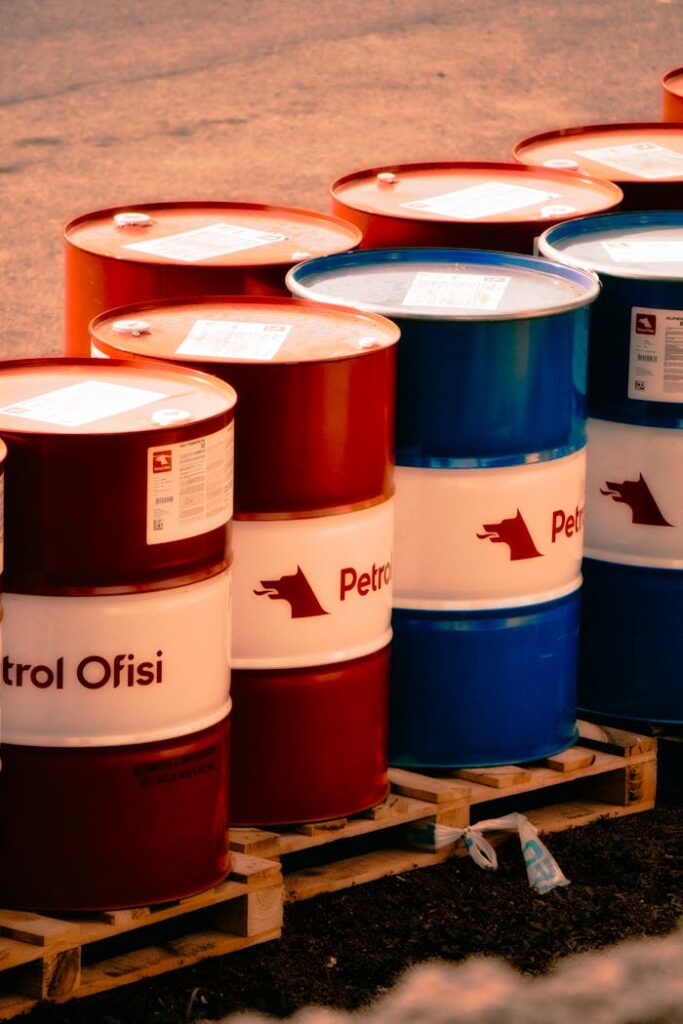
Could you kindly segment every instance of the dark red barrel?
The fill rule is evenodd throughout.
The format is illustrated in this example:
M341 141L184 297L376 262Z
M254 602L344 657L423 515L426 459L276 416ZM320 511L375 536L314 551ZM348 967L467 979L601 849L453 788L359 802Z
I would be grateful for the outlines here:
M351 250L360 241L360 233L346 222L315 211L251 203L198 201L153 203L107 209L81 215L65 225L65 350L67 355L89 355L88 323L100 312L128 303L188 296L234 293L287 295L283 280L288 269L305 258Z
M683 67L678 67L667 72L661 79L662 93L662 119L666 122L683 123Z
M624 195L621 210L655 210L680 209L683 204L683 120L676 123L650 122L632 122L571 127L547 132L525 138L516 143L513 149L513 157L524 165L536 168L567 168L583 174L599 175L610 180L622 189Z
M331 190L333 212L356 225L364 235L360 248L429 247L472 248L532 253L534 240L546 228L570 218L608 210L618 206L622 198L621 190L611 182L581 174L535 168L524 168L520 164L484 162L433 162L376 167L348 174L332 183Z

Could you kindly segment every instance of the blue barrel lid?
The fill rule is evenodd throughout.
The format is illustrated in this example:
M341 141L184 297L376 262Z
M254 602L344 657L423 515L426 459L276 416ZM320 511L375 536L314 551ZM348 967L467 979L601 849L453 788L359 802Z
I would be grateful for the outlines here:
M398 249L365 250L309 260L292 268L286 278L287 288L301 298L332 302L378 313L390 318L401 319L476 321L517 320L559 314L586 306L598 297L600 286L594 273L535 257L480 250L437 248L406 248Z
M601 275L630 279L683 281L683 211L662 211L629 212L582 217L555 226L545 231L538 239L538 247L541 254L547 258L578 269L591 270Z

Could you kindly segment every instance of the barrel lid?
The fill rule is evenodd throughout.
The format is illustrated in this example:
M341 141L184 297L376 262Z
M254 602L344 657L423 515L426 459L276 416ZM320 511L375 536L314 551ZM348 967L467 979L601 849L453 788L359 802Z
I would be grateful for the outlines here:
M141 303L102 314L91 322L91 336L97 349L107 355L144 355L152 358L207 363L296 363L325 361L352 357L397 343L400 332L396 325L383 317L338 306L306 302L292 298L227 296L163 301L159 303Z
M358 228L344 220L314 211L252 203L191 201L143 204L101 210L80 216L68 223L63 231L67 242L77 248L98 255L148 264L176 265L230 266L291 264L323 254L345 251L358 245L362 236Z
M443 222L464 221L488 222L555 221L559 217L578 216L615 207L624 196L612 182L565 171L540 169L513 163L478 162L441 162L395 165L358 171L338 179L330 188L334 201L356 210L410 220Z
M679 67L670 70L664 74L661 81L662 87L669 92L677 96L683 97L683 67Z
M513 157L526 165L557 167L560 160L565 167L573 167L580 172L606 177L617 183L632 182L683 180L683 124L660 122L630 122L565 128L528 137L518 142L513 149Z
M683 280L683 211L656 211L652 212L619 213L581 218L561 224L549 229L540 236L538 243L540 253L552 260L558 260L574 267L591 270L599 274L622 278Z
M153 432L163 428L179 428L225 414L236 405L236 393L230 386L208 375L197 371L156 364L148 366L121 360L55 359L5 361L0 369L0 432L42 434L112 434Z
M407 248L391 250L369 250L320 258L302 263L288 272L286 282L290 290L301 297L353 306L399 319L470 320L503 320L538 317L572 310L592 302L599 293L599 282L593 274L533 257L477 250Z

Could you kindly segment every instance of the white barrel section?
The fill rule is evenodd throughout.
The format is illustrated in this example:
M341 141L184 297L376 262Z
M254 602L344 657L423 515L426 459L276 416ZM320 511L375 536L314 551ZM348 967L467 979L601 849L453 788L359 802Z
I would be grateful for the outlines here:
M585 548L587 557L611 562L663 569L683 569L683 430L615 422L601 419L588 419L586 522Z
M380 649L391 640L392 574L392 554L394 499L388 499L371 507L346 514L282 520L240 520L234 522L234 590L232 663L234 668L278 668L301 667L347 661Z
M524 606L560 597L575 588L583 553L586 455L584 448L568 456L526 465L470 469L442 469L399 466L395 470L396 498L394 606L404 608L441 609L468 609Z
M230 710L230 628L231 574L229 570L201 582L155 592L74 597L4 594L5 646L2 669L3 742L22 746L91 747L148 743L195 733L224 719Z

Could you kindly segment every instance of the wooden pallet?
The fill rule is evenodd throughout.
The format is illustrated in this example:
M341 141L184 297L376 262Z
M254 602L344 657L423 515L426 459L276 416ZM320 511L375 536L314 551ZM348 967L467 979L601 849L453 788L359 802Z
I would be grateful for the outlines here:
M228 879L217 887L187 898L162 905L88 914L50 916L0 909L0 1021L28 1011L40 1000L63 1002L72 998L94 994L197 962L205 958L236 951L280 937L283 917L283 889L280 865L275 862L233 852L233 868ZM118 947L116 955L111 955L112 946Z
M617 817L653 808L655 800L658 743L654 738L581 721L579 744L533 765L461 770L446 774L424 774L398 769L390 770L391 793L383 803L365 813L353 817L281 829L232 828L231 847L238 851L280 860L284 873L285 902L293 902L434 864L465 851L462 842L438 849L436 825L463 827L484 819L515 811L523 812L542 834L559 831L607 817Z

